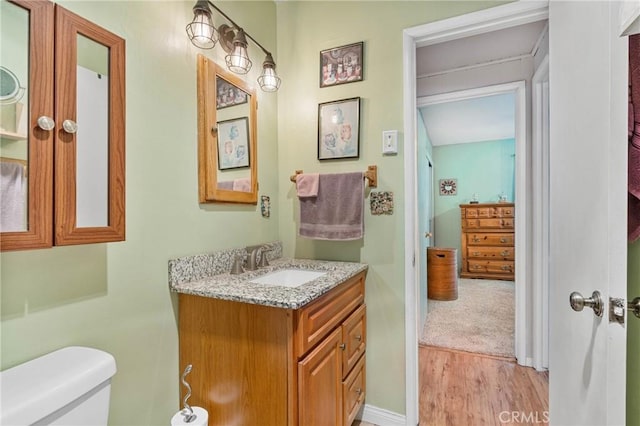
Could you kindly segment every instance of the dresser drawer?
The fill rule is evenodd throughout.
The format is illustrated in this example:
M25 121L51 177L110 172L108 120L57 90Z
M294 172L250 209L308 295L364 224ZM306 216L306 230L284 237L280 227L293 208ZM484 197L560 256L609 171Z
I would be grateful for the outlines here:
M474 229L512 229L514 226L514 219L510 218L492 218L484 219L481 218L477 219L462 219L462 226L463 230Z
M468 271L472 273L482 273L503 274L512 275L515 270L515 266L513 261L482 260L468 260Z
M491 260L515 260L515 251L513 247L479 246L467 247L467 256L470 258L477 258Z
M296 356L301 357L321 341L335 328L341 324L358 306L364 303L364 273L360 273L335 289L306 306L295 311L295 324Z
M514 233L466 233L467 244L470 246L514 246Z
M359 410L364 403L365 395L366 378L365 365L365 356L362 356L358 361L356 365L347 378L343 381L343 415L344 413L343 425L347 426L352 424Z
M463 208L463 212L462 217L471 219L476 218L512 218L515 216L514 211L514 207L510 206L506 207L501 207L493 206L491 207Z

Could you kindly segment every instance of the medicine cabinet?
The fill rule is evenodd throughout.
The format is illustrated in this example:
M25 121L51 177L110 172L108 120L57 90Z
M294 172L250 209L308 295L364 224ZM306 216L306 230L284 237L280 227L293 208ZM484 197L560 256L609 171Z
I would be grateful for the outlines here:
M3 78L0 96L0 165L2 169L2 193L0 197L0 247L2 251L42 248L61 245L122 241L125 236L125 43L122 38L49 1L0 0L0 74ZM5 76L11 77L5 94Z
M198 133L199 199L200 203L219 202L257 204L257 134L256 130L257 102L255 89L233 74L228 72L203 55L198 55Z

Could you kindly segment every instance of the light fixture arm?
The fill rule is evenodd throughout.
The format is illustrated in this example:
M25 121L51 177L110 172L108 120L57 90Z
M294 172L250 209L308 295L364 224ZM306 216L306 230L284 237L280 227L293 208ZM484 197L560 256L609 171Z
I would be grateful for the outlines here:
M239 29L242 28L219 8L209 0L206 0L206 2L225 18L228 21L232 24L235 29ZM267 55L271 55L271 53L267 50L256 40L248 33L245 31L244 33L246 37L250 39ZM201 1L203 0L199 0L199 2Z

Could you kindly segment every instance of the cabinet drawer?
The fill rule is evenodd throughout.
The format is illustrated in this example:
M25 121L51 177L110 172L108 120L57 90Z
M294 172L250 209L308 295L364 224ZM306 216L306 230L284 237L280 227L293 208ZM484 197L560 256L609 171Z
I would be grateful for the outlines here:
M476 246L472 247L467 247L467 256L470 258L478 258L496 260L515 260L515 251L513 247L491 247Z
M364 352L366 347L366 306L362 305L342 324L342 337L344 346L343 361L343 378L349 373Z
M506 218L489 218L485 219L463 219L462 224L463 229L512 229L514 226L514 219Z
M364 273L360 273L308 305L295 311L295 326L296 356L301 357L311 349L343 321L360 305L364 303Z
M514 233L470 233L466 235L467 240L467 244L471 246L476 246L480 245L485 246L514 246Z
M365 356L362 356L357 362L357 363L353 370L343 382L343 410L344 420L343 424L346 426L350 426L353 422L361 406L363 405L365 397L366 378L365 363Z
M468 271L472 273L483 273L502 274L506 274L510 275L514 273L515 269L514 262L512 261L479 260L468 260Z

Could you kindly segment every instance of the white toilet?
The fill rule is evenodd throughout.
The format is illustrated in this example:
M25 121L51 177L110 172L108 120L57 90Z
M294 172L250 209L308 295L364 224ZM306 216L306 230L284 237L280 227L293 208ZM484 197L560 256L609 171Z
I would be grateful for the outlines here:
M0 373L0 425L5 426L32 425L54 425L77 426L101 425L106 426L108 421L111 379L117 370L114 357L110 354L96 349L84 347L66 347L9 369Z

